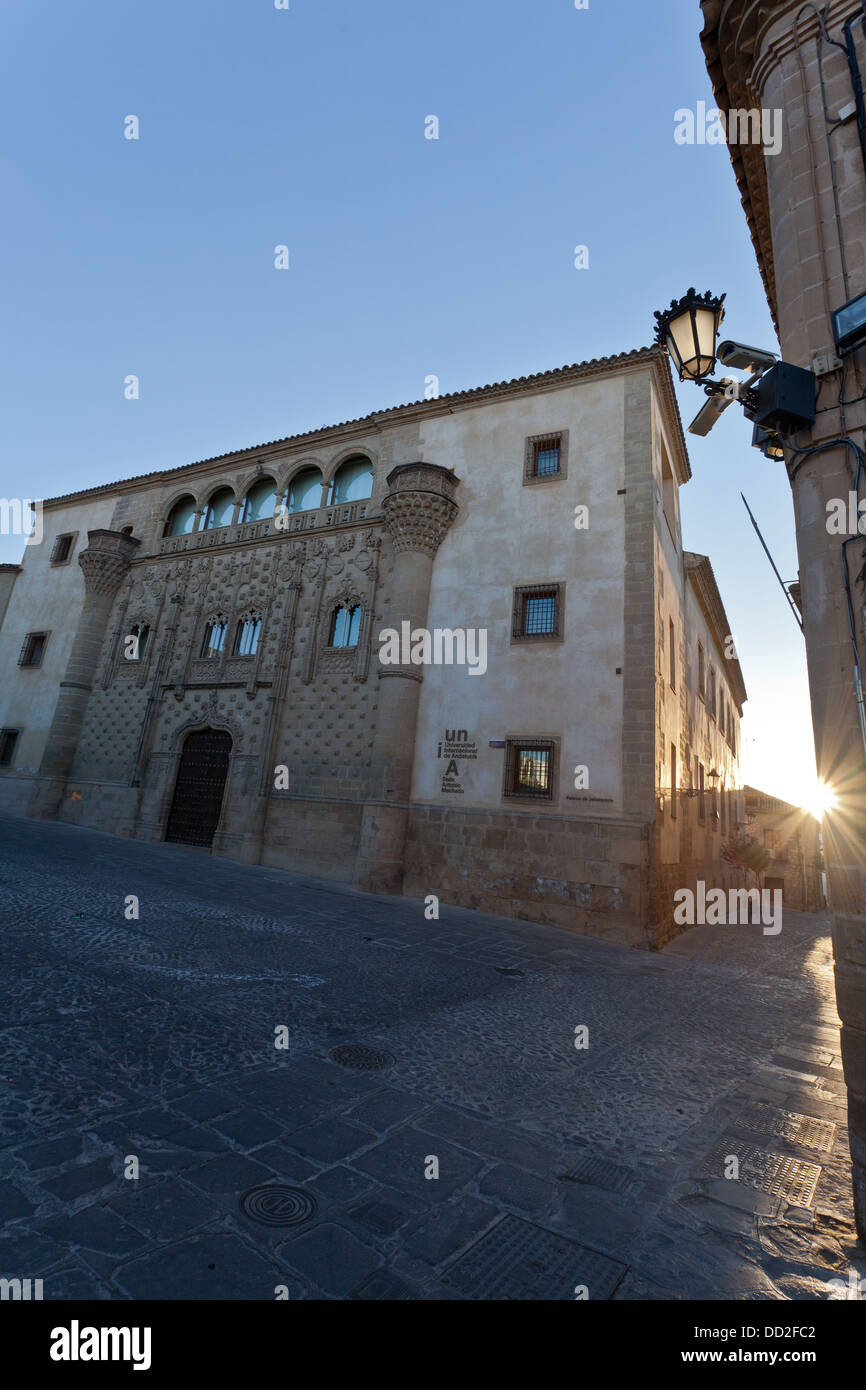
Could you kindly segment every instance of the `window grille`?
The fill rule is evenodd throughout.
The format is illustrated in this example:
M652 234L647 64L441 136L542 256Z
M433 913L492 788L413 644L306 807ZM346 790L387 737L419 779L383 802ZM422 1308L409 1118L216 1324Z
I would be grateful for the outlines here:
M561 593L559 584L517 588L514 596L512 637L516 640L526 639L555 638L561 636Z
M560 470L560 440L557 436L541 441L535 442L533 447L534 453L533 464L534 477L547 477L557 475Z
M509 740L506 745L505 782L504 790L507 797L530 797L536 799L552 800L553 794L554 757L555 746L551 740Z
M51 564L58 565L67 563L71 557L72 550L75 537L73 533L58 535L55 541L50 558Z
M19 666L26 667L36 667L41 665L47 640L48 633L27 633L19 658Z

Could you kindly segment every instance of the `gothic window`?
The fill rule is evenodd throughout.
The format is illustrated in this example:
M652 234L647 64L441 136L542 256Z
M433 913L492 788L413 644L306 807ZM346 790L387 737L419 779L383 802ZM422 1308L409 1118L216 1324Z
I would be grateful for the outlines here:
M355 647L358 643L360 629L361 609L360 605L355 605L351 607L341 606L336 608L332 615L329 639L329 646L333 648L344 647Z
M367 457L359 455L347 460L340 466L330 483L328 505L336 505L369 498L372 493L373 475L372 464Z
M248 490L243 502L241 520L245 523L272 519L276 510L276 485L272 478L266 477L253 484Z
M144 623L134 623L124 638L123 645L123 654L125 659L129 661L143 661L149 635L149 626Z
M206 509L203 529L208 530L227 526L231 524L234 511L235 499L231 488L220 488L212 496Z
M185 496L175 503L170 512L164 528L163 535L167 537L188 534L194 531L197 507L195 499L191 496Z
M206 626L201 652L202 658L209 659L217 658L223 654L228 623L224 616L220 615L209 620Z
M261 617L256 614L244 615L239 621L236 630L232 652L234 656L246 657L255 655L257 650L261 628Z
M287 509L290 514L317 509L322 505L323 477L319 468L311 467L302 470L293 479L288 490L287 499Z

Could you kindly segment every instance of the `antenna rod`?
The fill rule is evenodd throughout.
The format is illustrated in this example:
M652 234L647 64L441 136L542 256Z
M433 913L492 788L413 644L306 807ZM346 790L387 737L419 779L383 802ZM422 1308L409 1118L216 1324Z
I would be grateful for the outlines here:
M804 634L803 624L794 602L780 575L753 514L745 497L741 491L741 496L754 528L780 585L802 634Z

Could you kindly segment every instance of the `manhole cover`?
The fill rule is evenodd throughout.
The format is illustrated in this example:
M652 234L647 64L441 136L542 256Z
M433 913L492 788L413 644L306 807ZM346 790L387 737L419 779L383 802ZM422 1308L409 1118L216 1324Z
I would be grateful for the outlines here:
M735 1117L733 1123L748 1130L773 1135L803 1146L821 1151L831 1151L835 1140L836 1125L832 1122L773 1107L762 1102L753 1102L746 1105Z
M615 1193L622 1193L628 1191L638 1179L638 1175L634 1170L600 1157L587 1157L580 1160L576 1166L566 1174L566 1179L589 1185Z
M262 1224L279 1227L300 1225L312 1218L316 1211L316 1201L311 1195L300 1189L280 1184L267 1184L254 1187L243 1194L240 1200L240 1208L245 1215Z
M728 1133L721 1136L702 1160L702 1169L716 1177L725 1177L726 1160L733 1154L739 1161L739 1180L747 1185L800 1206L810 1207L822 1169L819 1165L744 1143Z
M394 1059L387 1052L362 1044L343 1044L336 1047L329 1054L332 1060L346 1067L365 1070L379 1070L392 1065Z
M443 1282L477 1299L506 1300L573 1300L577 1286L585 1286L591 1301L610 1299L627 1270L626 1265L548 1230L508 1215L477 1242L443 1275Z

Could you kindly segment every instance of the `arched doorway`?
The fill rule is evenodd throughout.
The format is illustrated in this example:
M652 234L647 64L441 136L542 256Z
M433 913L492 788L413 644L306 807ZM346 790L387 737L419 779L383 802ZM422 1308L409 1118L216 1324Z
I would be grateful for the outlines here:
M208 728L187 734L180 761L172 803L168 818L165 840L205 847L211 846L219 822L232 745L231 735L224 731Z

